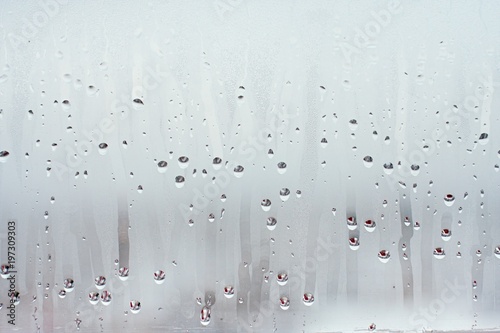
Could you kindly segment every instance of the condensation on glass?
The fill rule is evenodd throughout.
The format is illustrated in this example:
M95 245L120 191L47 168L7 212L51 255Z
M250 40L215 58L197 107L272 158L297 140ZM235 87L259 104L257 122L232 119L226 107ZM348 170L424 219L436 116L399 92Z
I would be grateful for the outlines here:
M500 166L500 20L499 2L313 1L250 1L246 0L172 1L126 1L122 2L43 0L30 2L4 1L0 12L0 326L1 332L173 332L424 331L500 330Z

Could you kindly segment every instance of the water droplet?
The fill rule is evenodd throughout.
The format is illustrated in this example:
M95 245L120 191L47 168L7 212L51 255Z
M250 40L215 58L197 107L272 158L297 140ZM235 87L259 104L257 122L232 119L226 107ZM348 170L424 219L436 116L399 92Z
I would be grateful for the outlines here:
M289 298L285 296L281 296L280 299L280 305L281 309L286 310L288 310L290 306L290 302Z
M188 221L188 224L191 228L194 224L194 221L195 220L191 219Z
M280 162L277 164L278 172L279 174L283 174L285 173L287 168L287 164L284 162Z
M413 164L412 166L411 164L410 171L413 176L417 176L419 174L420 170L420 169L419 165Z
M105 290L104 290L101 295L101 303L106 306L109 305L112 299L111 293L109 291Z
M58 292L58 296L62 299L66 297L66 292L65 290L61 290Z
M9 294L10 298L10 302L13 303L15 304L13 305L18 305L20 302L20 293L18 291L14 291Z
M233 169L235 177L240 178L243 176L244 171L244 167L240 165L237 166Z
M215 215L212 213L210 213L208 217L208 221L212 223L213 222L215 221Z
M434 249L433 253L435 258L439 259L443 259L445 256L445 252L443 248L439 247L438 247Z
M131 313L135 314L139 313L141 309L141 305L140 301L134 300L133 300L129 302L130 308Z
M179 175L180 176L176 176L175 180L175 184L177 188L181 188L183 187L185 182L185 178L183 176Z
M306 306L311 306L314 302L314 297L312 293L304 293L302 298L303 302Z
M328 142L326 138L322 138L320 144L322 148L325 148L327 146Z
M376 226L376 224L374 220L369 220L371 219L367 220L366 220L364 224L365 228L368 232L373 232L375 230Z
M352 216L351 216L347 218L347 226L349 230L354 230L358 227L357 226L356 218Z
M472 283L472 288L475 289L477 288L477 281L474 280Z
M267 220L267 228L272 231L273 230L276 228L277 221L276 218L272 217L269 217Z
M106 283L106 278L103 276L99 276L95 278L95 285L97 289L101 290L105 287Z
M268 157L271 158L274 156L274 153L272 149L269 149L268 152Z
M261 202L261 206L263 210L267 212L268 211L271 209L271 201L268 199L263 199Z
M7 279L10 275L10 265L8 264L4 264L0 266L0 275L2 278Z
M92 305L96 305L99 301L99 293L97 292L92 292L88 294L89 301Z
M287 284L288 280L288 274L286 272L282 271L283 272L279 272L276 276L277 281L278 285L283 286Z
M143 193L143 189L142 185L138 185L138 186L137 190L139 194Z
M351 131L355 131L357 129L358 125L358 123L356 119L351 119L349 122L349 127Z
M68 278L64 280L63 285L65 291L68 292L72 292L74 289L74 280L70 278Z
M282 188L280 191L280 197L282 201L287 201L289 198L290 194L290 190L287 188Z
M165 279L165 272L161 270L158 270L154 272L154 279L157 284L161 284L164 283Z
M230 297L231 299L234 295L234 287L230 285L228 285L224 287L224 296L229 299Z
M200 321L203 326L205 326L209 325L211 318L211 311L210 307L206 306L204 306L201 311L200 316Z
M383 263L387 263L389 261L390 257L390 252L386 250L381 250L380 252L379 250L378 256L379 260Z
M418 231L420 228L420 223L419 222L415 222L414 225L414 230Z
M376 328L376 326L373 322L371 325L370 323L369 330L370 331L374 331Z
M372 157L367 155L363 158L363 162L365 166L365 167L370 168L373 166L373 159Z
M219 170L221 168L222 164L222 159L218 157L215 157L213 160L213 167L215 170Z
M349 245L352 251L353 250L358 250L359 248L359 241L357 237L352 237L350 238L349 239Z
M451 237L451 230L449 229L444 228L441 232L441 236L444 241L449 241Z
M392 174L394 167L392 163L386 163L382 166L384 167L384 172L388 175Z
M500 258L500 245L498 245L494 250L494 254L499 260Z
M455 200L455 197L451 194L446 194L444 198L444 201L445 205L449 207L452 206Z
M5 163L7 160L10 154L8 151L0 151L0 162Z
M163 173L165 173L167 171L167 167L168 163L166 161L162 160L163 161L158 162L157 167L158 165L158 172Z
M104 143L100 143L98 146L99 150L98 148L99 154L104 155L106 154L108 146L108 144Z
M183 169L187 168L189 164L189 158L186 156L182 156L178 158L178 163L180 168Z
M129 275L129 269L126 267L120 267L118 271L118 276L120 280L124 281L128 279Z

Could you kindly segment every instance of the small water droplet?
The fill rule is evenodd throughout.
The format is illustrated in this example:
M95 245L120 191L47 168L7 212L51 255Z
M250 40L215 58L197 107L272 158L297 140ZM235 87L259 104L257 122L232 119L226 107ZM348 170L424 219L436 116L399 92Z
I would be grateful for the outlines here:
M390 163L386 163L382 166L384 167L384 172L388 175L392 174L394 168L393 164L389 162Z
M65 290L61 290L58 292L58 296L62 299L66 297L66 292Z
M365 166L365 167L370 168L373 166L373 159L372 157L367 155L363 158L363 162Z
M99 293L97 292L90 292L88 296L89 300L89 301L92 305L96 305L99 301Z
M182 156L178 158L178 163L180 168L182 169L186 169L188 167L189 163L189 158L186 156Z
M10 155L11 154L7 151L0 151L0 162L5 163Z
M213 160L213 167L215 170L219 170L221 168L222 164L222 159L218 157L215 157Z

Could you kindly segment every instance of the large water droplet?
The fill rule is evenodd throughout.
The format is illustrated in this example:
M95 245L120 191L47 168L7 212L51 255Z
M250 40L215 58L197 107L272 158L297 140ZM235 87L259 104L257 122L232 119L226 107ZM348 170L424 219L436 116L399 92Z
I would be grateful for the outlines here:
M0 151L0 162L5 163L7 160L10 154L8 151Z
M450 240L451 236L451 230L449 229L444 228L441 232L441 236L444 241L446 241Z
M282 188L280 191L280 197L282 201L287 201L289 198L290 194L290 190L287 188Z
M118 271L118 276L120 280L124 281L128 279L129 275L129 269L126 267L120 267Z
M277 165L279 175L280 174L284 174L286 172L287 168L287 164L284 162L279 162Z
M240 178L243 176L244 171L244 167L240 165L239 165L235 167L233 171L234 171L234 173L235 177Z
M498 245L494 250L494 254L499 260L500 258L500 245Z
M370 168L373 166L373 159L372 157L367 155L363 158L363 162L365 167Z
M99 301L99 293L97 292L90 292L88 296L89 300L89 301L92 305L96 305Z
M286 296L281 296L280 299L280 305L281 309L286 310L288 310L290 306L290 301L288 297Z
M261 202L261 206L263 210L267 212L268 211L271 209L271 201L268 199L263 199Z
M267 220L267 228L272 231L273 230L276 228L277 221L276 218L272 217L269 217Z
M68 278L64 280L63 285L65 291L68 292L72 292L74 289L74 280L70 278Z
M58 292L58 296L62 299L66 297L66 292L65 290L61 290Z
M99 154L104 155L105 155L107 151L108 145L107 143L100 143L98 146L98 150Z
M312 293L304 293L302 298L303 302L306 306L311 306L314 302L314 297Z
M111 293L109 291L105 290L104 290L101 295L101 303L106 306L109 305L112 299Z
M224 287L224 296L229 299L230 297L231 299L234 295L234 287L230 285L228 285Z
M445 205L449 207L452 206L455 200L455 199L454 195L450 194L446 194L444 198L444 201Z
M185 178L183 176L179 175L180 176L176 176L175 180L175 184L177 188L181 188L183 187L185 182Z
M364 224L365 228L368 232L373 232L375 230L376 226L376 224L374 220L368 219L370 220L366 220Z
M10 267L12 267L8 264L4 264L0 266L0 276L5 279L7 279L10 275Z
M222 159L218 157L215 157L213 160L213 167L215 170L219 170L221 168L222 164Z
M204 306L201 311L200 316L200 320L201 324L205 326L209 325L211 318L211 311L210 307L206 306Z
M165 272L161 270L158 270L154 272L154 279L157 284L162 284L165 280Z
M347 218L347 226L349 230L354 230L358 227L357 226L356 218L352 216L351 216Z
M167 167L168 163L166 161L162 160L163 161L159 161L157 165L158 167L158 172L163 173L165 173L167 171Z
M435 258L439 259L443 259L445 256L445 252L443 248L439 247L438 247L434 249L433 253Z
M282 271L283 272L279 272L276 276L277 282L280 286L283 286L287 284L288 280L288 274L286 272Z
M141 305L140 301L134 300L133 300L129 302L131 313L135 314L139 313L141 309Z
M392 174L394 167L392 163L386 163L382 166L384 167L384 172L388 175Z
M353 237L349 238L349 245L352 251L353 250L358 250L360 243L359 245L359 241L357 237Z
M95 284L96 288L101 290L104 289L104 288L106 284L106 278L103 276L99 276L95 278Z
M387 263L390 259L390 252L386 250L381 250L380 252L379 250L378 256L379 260L383 263Z

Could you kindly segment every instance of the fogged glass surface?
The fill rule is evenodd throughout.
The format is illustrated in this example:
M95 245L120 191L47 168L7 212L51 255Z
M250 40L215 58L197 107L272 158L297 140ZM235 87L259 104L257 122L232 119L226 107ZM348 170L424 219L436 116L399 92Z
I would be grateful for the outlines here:
M463 331L500 329L500 136L500 20L500 3L493 1L264 1L234 0L184 1L5 1L0 4L0 207L0 332L234 332Z

